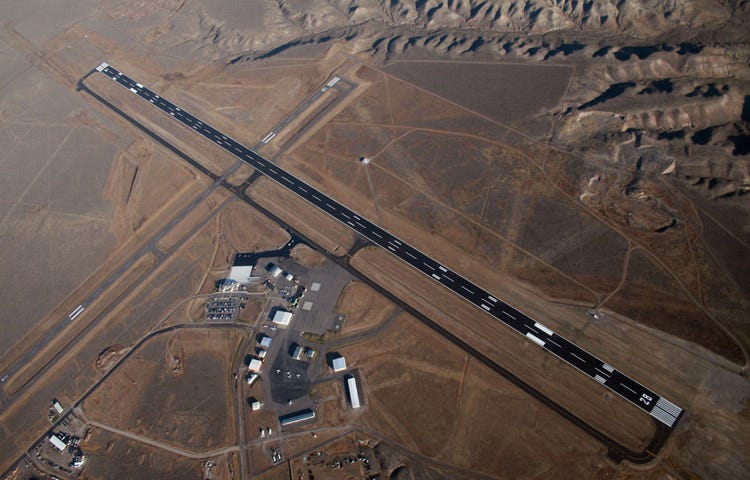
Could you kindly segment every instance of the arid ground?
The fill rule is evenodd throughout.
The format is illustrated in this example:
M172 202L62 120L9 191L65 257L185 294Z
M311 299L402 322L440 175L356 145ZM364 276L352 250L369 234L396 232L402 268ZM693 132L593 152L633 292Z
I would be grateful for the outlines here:
M0 376L0 448L0 474L9 479L50 478L51 473L25 453L50 433L49 403L55 398L90 425L80 445L88 459L80 478L386 478L630 478L729 479L750 477L750 385L747 378L750 344L750 42L750 3L709 0L595 2L292 1L256 2L161 0L41 2L5 2L0 33ZM290 257L310 268L332 260L358 278L342 290L334 311L344 319L340 330L309 340L322 352L342 353L361 385L362 409L351 409L340 377L321 366L311 390L317 421L261 437L259 429L279 421L271 409L250 412L245 396L260 396L265 379L244 387L237 368L267 314L268 292L251 288L240 316L227 326L205 322L206 304L237 253L278 249L293 238L302 240ZM629 403L518 335L295 195L96 72L82 81L101 101L78 88L78 82L104 60L313 186L563 335L683 408L686 413L672 432ZM608 450L607 440L639 453L658 435L669 435L645 464L618 462ZM336 74L349 83L294 111ZM258 143L277 125L283 125L273 141Z

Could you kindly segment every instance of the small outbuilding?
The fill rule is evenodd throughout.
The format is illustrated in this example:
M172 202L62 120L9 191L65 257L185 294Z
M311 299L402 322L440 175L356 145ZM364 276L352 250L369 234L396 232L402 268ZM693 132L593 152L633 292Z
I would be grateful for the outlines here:
M262 367L262 362L260 359L252 358L248 366L248 371L255 373L259 372Z
M347 366L346 365L345 357L341 356L340 357L334 358L332 361L332 365L334 372L339 372L345 370L346 370Z
M270 348L272 342L272 338L264 335L259 342L261 346L267 349L268 348Z
M292 348L290 350L290 356L296 360L300 359L302 355L302 347L298 344L294 343L293 345L292 343Z
M269 263L266 267L267 272L273 277L278 277L282 272L281 268L279 267L273 263Z
M248 385L252 385L259 377L260 376L256 373L248 373L246 377L246 381Z

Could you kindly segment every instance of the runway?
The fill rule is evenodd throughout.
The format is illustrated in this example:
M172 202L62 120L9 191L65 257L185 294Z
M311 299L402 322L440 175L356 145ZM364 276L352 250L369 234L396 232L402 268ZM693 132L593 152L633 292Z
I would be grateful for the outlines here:
M553 331L433 259L294 176L270 162L252 150L197 118L106 63L102 63L97 70L141 98L251 166L258 171L296 194L361 235L495 318L527 339L561 359L630 402L670 428L674 427L683 412L682 409Z

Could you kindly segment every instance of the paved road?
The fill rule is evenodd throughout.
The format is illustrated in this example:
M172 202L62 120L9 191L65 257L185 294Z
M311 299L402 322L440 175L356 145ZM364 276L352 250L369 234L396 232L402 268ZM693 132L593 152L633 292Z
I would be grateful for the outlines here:
M540 347L546 350L619 395L667 426L673 428L682 414L682 409L598 358L455 272L383 229L311 186L275 165L252 150L197 118L106 63L102 63L97 70L141 98L149 102L176 120L214 143L347 226L487 313Z

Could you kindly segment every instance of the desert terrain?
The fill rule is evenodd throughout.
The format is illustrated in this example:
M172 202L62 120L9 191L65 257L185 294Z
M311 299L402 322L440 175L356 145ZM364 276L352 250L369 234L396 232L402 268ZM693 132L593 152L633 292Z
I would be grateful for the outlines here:
M0 29L0 302L0 475L7 479L58 478L335 479L612 478L734 479L748 477L750 308L750 48L750 3L705 0L671 2L433 1L254 2L162 0L42 2L5 2ZM675 403L685 412L673 429L517 333L269 177L93 69L104 61L269 160L272 164L384 229ZM241 285L229 283L237 253L259 257L250 278ZM272 321L278 310L294 313L288 327ZM309 409L315 417L286 425L284 419ZM258 378L251 378L250 359L263 363ZM345 371L333 367L338 357L346 357ZM68 446L55 454L53 437ZM357 407L348 380L358 384Z

